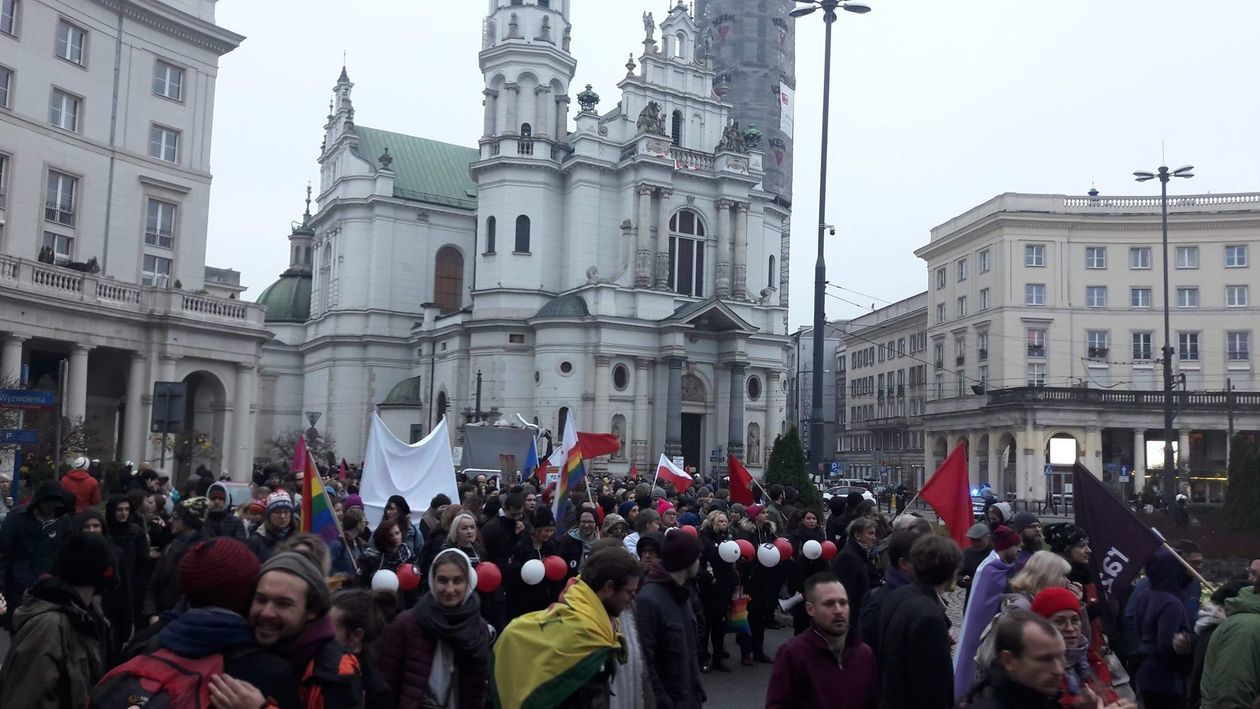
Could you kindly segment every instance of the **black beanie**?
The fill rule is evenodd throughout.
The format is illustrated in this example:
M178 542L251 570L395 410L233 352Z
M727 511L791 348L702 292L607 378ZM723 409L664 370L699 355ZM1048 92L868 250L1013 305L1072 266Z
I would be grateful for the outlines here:
M58 553L52 570L52 574L71 586L86 586L101 590L117 582L114 560L114 554L109 543L102 534L91 534L75 533L70 536L66 543Z
M660 559L666 570L670 572L677 572L685 570L693 564L700 556L702 552L702 547L698 538L680 530L671 529L665 535L660 554Z
M556 520L554 514L550 508L543 505L538 505L535 510L530 520L531 524L535 529L545 527L556 527Z

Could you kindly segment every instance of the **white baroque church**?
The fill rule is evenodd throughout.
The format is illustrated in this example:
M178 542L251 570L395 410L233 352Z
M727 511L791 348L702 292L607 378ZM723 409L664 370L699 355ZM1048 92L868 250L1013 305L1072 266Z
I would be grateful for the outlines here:
M259 377L257 442L307 426L305 413L320 413L318 428L335 438L339 454L353 461L361 459L374 409L398 436L418 440L445 414L455 426L516 416L557 432L571 414L579 430L617 433L623 450L606 463L612 473L649 469L661 452L681 456L703 474L730 450L759 472L784 421L789 208L764 188L759 132L733 123L711 60L716 33L700 24L681 2L659 21L645 13L643 52L628 62L617 105L601 113L593 90L572 91L576 61L570 52L572 0L490 0L479 61L484 77L484 126L476 147L463 147L360 125L351 99L353 84L344 69L336 84L320 161L319 209L291 231L291 266L259 299L274 337L264 348Z

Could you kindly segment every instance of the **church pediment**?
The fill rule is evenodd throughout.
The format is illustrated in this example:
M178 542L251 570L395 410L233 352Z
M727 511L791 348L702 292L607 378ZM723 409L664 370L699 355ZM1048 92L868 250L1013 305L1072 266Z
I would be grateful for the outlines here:
M757 332L757 328L742 318L727 304L716 298L687 304L679 308L670 316L664 319L662 323L681 323L691 325L697 330L722 333L739 332L750 334Z

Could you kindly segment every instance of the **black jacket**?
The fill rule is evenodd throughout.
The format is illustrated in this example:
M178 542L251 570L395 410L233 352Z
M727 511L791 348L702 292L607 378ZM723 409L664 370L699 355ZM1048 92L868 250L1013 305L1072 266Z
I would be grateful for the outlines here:
M989 668L958 705L963 709L1055 709L1061 705L1057 696L1048 696L1035 691L1024 685L1012 681L1002 668L996 665Z
M516 530L516 521L508 519L502 514L485 523L482 529L482 539L490 560L502 569L506 567L514 549L520 541L525 532L518 534ZM528 525L525 525L527 531Z
M881 612L878 658L880 669L882 706L897 709L944 709L954 704L953 670L949 634L950 625L944 606L934 590L912 583L889 594Z
M11 612L0 618L6 627L14 611L21 606L24 593L35 585L41 576L51 571L56 555L72 532L73 526L70 514L63 514L45 524L40 522L35 512L40 503L50 500L61 500L63 512L67 507L61 487L56 482L50 481L40 485L30 502L11 511L0 526L0 581L3 585L3 595Z
M525 535L520 541L511 554L509 563L501 568L505 569L503 576L507 594L507 618L512 619L529 612L545 609L556 600L563 585L563 581L552 581L546 578L532 586L525 583L521 577L521 570L525 563L532 559L544 559L549 556L558 555L558 549L554 539L549 540L536 550L530 537Z
M178 582L178 570L179 564L188 549L207 538L203 528L173 538L157 561L147 587L142 611L143 617L158 615L175 607L182 596Z
M881 581L869 553L851 537L831 564L831 571L838 577L845 588L849 599L851 618L860 618L863 601L870 590L879 586Z
M692 594L688 587L678 585L658 560L650 568L646 582L637 595L635 617L644 661L652 686L658 709L699 709L706 698L700 679L698 657L697 622L690 600Z
M228 510L220 512L208 511L203 529L205 530L207 537L230 537L246 543L247 537L243 520L237 517Z

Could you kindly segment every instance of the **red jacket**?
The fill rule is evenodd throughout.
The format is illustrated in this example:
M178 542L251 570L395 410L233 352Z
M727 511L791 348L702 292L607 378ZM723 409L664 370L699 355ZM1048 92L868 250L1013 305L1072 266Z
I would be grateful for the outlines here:
M76 514L87 508L98 505L102 499L99 484L86 470L73 470L61 478L61 486L67 492L73 494L76 500L75 509Z
M778 650L769 683L765 705L767 709L799 709L806 707L821 709L876 709L880 701L880 684L874 652L859 639L846 645L839 662L822 636L811 627L788 641ZM850 628L850 636L855 637L856 629Z

